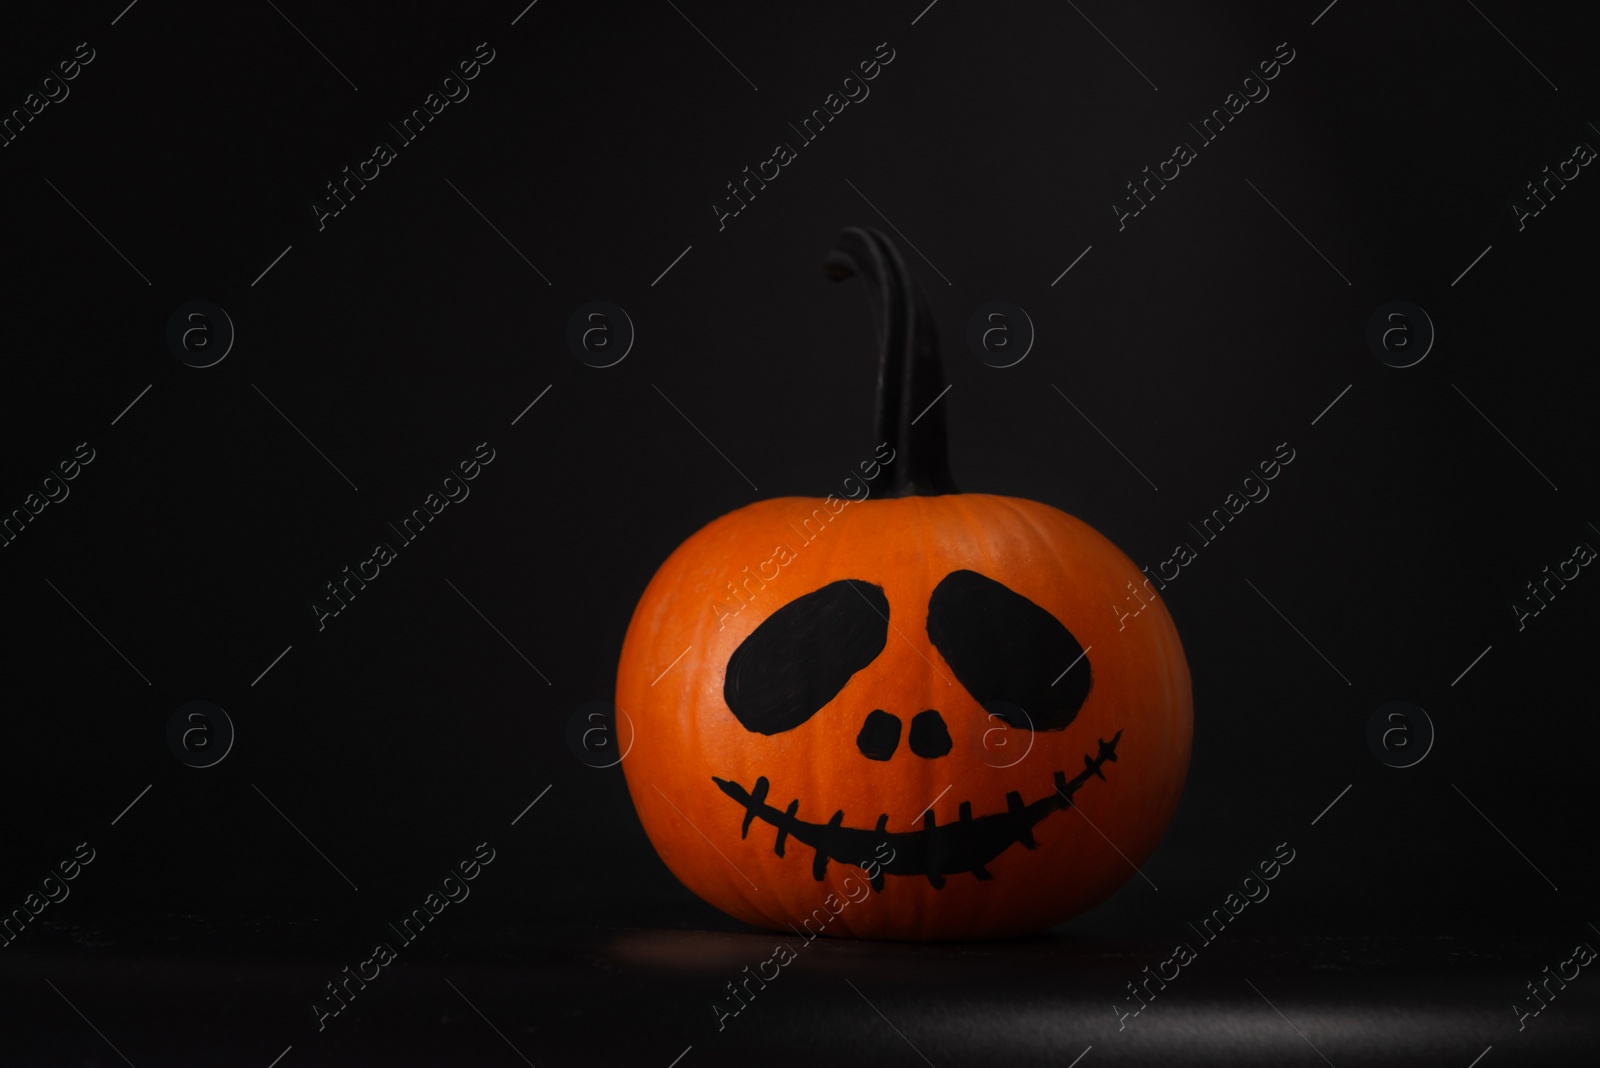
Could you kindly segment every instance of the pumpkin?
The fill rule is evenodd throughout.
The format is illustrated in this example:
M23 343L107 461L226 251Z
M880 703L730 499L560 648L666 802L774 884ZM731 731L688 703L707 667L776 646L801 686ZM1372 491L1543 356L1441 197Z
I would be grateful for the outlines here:
M956 491L947 466L940 363L927 304L893 246L879 232L845 229L826 263L835 279L861 275L874 307L881 346L876 449L830 497L762 500L712 521L673 552L650 581L630 621L621 652L615 705L633 726L633 745L622 762L631 797L647 835L669 870L702 899L748 924L803 934L913 940L965 940L1013 936L1049 927L1107 898L1150 855L1175 810L1191 758L1192 702L1187 664L1172 619L1137 566L1091 526L1042 502ZM1139 590L1149 604L1133 618L1123 606Z

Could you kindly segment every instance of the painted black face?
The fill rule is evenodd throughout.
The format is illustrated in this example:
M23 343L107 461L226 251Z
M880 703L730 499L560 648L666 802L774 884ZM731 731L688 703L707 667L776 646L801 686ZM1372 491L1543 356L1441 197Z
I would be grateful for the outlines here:
M1048 611L1000 583L971 570L957 570L943 578L931 594L926 621L927 635L966 689L986 711L1016 728L1040 731L1064 730L1074 719L1092 688L1092 673L1083 648L1069 630ZM855 673L872 663L886 646L890 607L881 586L851 578L831 583L782 607L754 630L729 658L723 694L728 707L747 730L771 736L800 726L833 700ZM935 758L952 751L949 730L938 710L870 710L856 742L868 760L889 760L901 741L904 717L911 717L910 748L918 757Z
M1092 687L1092 675L1081 644L1051 613L1000 583L971 570L957 570L944 577L931 596L927 620L927 634L965 688L988 711L1015 727L1046 731L1062 730L1073 721ZM1017 708L1024 710L1027 716L1018 717Z
M814 850L812 868L814 880L823 881L829 860L862 865L866 857L881 856L880 846L888 845L891 857L868 876L874 889L882 890L884 874L925 877L936 890L944 888L948 874L971 873L980 881L993 878L985 865L1019 841L1029 851L1038 847L1031 829L1054 812L1072 807L1074 793L1092 777L1105 778L1101 765L1117 760L1116 748L1122 737L1120 729L1110 741L1100 739L1096 756L1083 755L1084 769L1069 780L1062 771L1054 771L1054 791L1026 804L1017 790L1006 793L1006 811L973 817L971 801L961 801L957 822L938 825L931 806L922 813L920 830L888 832L889 814L879 814L874 828L844 826L844 810L839 810L824 824L799 818L800 799L796 798L783 810L766 803L771 784L765 776L758 777L751 791L736 782L712 777L718 788L745 809L740 836L746 838L756 818L777 829L773 850L781 858L791 838Z
M731 655L725 675L724 696L727 705L744 728L767 736L790 730L806 722L837 695L853 675L876 659L886 645L889 605L881 586L858 580L839 580L805 595L779 609L759 625Z
M1062 731L1075 719L1093 684L1087 652L1068 629L1048 611L999 582L970 570L957 570L942 579L931 595L926 620L927 635L963 686L988 713L1017 728L1035 731ZM852 578L831 583L784 606L756 628L729 658L723 694L730 711L747 730L771 736L800 726L833 701L854 674L872 663L886 647L890 608L882 587ZM1006 793L1007 810L973 818L971 801L961 802L958 822L937 826L931 806L919 815L921 830L887 832L888 813L880 814L873 829L845 826L842 809L824 824L798 818L798 797L783 811L766 804L770 781L760 776L749 791L738 783L713 777L718 788L745 809L742 837L757 818L778 829L774 850L781 857L790 837L814 849L813 875L820 882L831 858L854 864L887 841L895 857L871 881L881 890L883 874L926 876L935 888L945 885L945 875L963 871L988 880L986 863L1018 842L1033 850L1032 827L1053 812L1072 806L1072 795L1091 777L1104 778L1100 765L1115 759L1120 730L1111 741L1100 740L1096 756L1083 755L1084 769L1069 781L1063 771L1054 771L1054 792L1025 805L1018 790ZM908 733L899 713L870 709L856 738L857 749L870 761L890 761L906 734L912 755L935 760L953 750L951 735L939 711L928 709L911 714Z

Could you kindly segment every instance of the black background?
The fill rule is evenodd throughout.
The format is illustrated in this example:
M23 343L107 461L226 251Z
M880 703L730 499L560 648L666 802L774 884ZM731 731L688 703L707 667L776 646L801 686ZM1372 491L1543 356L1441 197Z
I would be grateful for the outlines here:
M6 622L0 907L9 911L82 840L98 857L0 957L0 1061L22 1064L263 1064L378 1063L500 1064L725 1062L1069 1063L1322 1063L1556 1061L1593 1055L1597 979L1580 979L1520 1032L1509 1004L1597 930L1590 570L1520 629L1510 605L1524 584L1600 537L1592 471L1593 245L1599 197L1587 168L1519 231L1512 200L1595 131L1594 17L1568 5L1319 3L934 5L536 4L457 6L143 3L8 14L0 51L6 112L82 40L96 57L0 156L6 313L0 323L0 509L20 508L46 469L86 440L96 458L0 555ZM619 768L593 769L566 742L573 713L611 695L621 638L644 583L672 549L710 519L762 497L826 493L871 447L875 344L859 285L831 286L819 264L843 225L884 228L929 295L944 342L953 474L962 488L1038 499L1083 518L1152 569L1282 441L1297 459L1165 592L1193 670L1197 731L1188 791L1160 849L1112 900L1037 940L977 947L822 945L722 1032L707 1006L773 943L698 902L659 863L636 821ZM309 1002L483 840L498 852L472 893L320 1033ZM1112 1003L1283 840L1298 859L1183 980L1119 1033ZM429 530L322 631L307 604L484 440L497 457ZM320 231L308 206L483 41L495 52L469 90ZM895 51L870 90L722 230L709 206L884 41ZM1110 206L1285 41L1296 56L1218 140L1120 231ZM1038 338L1019 366L989 368L964 345L968 314L994 298L1026 308ZM625 307L638 340L616 367L586 367L566 347L567 316L595 298ZM238 332L225 361L196 370L167 350L167 317L191 299L222 305ZM167 717L197 698L224 707L238 734L226 761L195 770L168 750ZM1368 749L1367 718L1390 699L1426 708L1438 735L1423 763L1397 771ZM1399 298L1426 309L1438 338L1420 365L1386 367L1364 340L1372 311Z

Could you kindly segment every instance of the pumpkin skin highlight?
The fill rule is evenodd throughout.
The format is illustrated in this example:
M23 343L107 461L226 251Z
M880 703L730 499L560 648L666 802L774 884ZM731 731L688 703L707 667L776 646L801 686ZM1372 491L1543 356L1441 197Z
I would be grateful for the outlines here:
M623 644L615 703L633 725L633 744L622 764L632 798L650 841L673 874L705 901L750 924L776 930L886 939L967 940L1020 935L1059 923L1108 897L1151 854L1176 808L1190 760L1193 718L1188 668L1172 618L1131 560L1089 525L1046 504L989 494L950 494L860 499L833 516L821 499L793 497L757 502L714 521L682 544L658 570L637 606ZM1091 670L1092 686L1073 720L1060 731L1007 727L967 691L928 635L929 598L947 574L972 570L1030 600L1063 624L1086 653L1070 671ZM745 729L724 700L728 659L762 622L793 600L842 579L881 586L889 605L886 644L823 708L798 726L769 735ZM720 778L752 792L763 777L771 784L766 803L781 810L798 799L797 819L823 825L842 810L844 827L871 831L884 813L888 836L922 830L930 804L936 825L958 824L965 801L973 819L1007 811L1009 792L1029 806L1056 793L1058 772L1072 779L1115 738L1114 756L1070 794L1072 809L1049 812L1030 829L1035 849L1015 840L985 864L988 880L967 871L947 872L940 887L924 875L885 874L880 889L861 895L868 881L858 866L874 857L830 859L819 882L813 874L814 849L791 836L779 857L777 828L757 816L741 836L747 810L713 781ZM903 737L888 760L866 758L856 742L868 713L882 709L910 728L915 716L936 709L952 737L949 753L929 759L914 755ZM737 614L727 586L747 581L781 544L794 554L773 578L751 581ZM810 543L799 543L796 526L816 510L831 519ZM1136 618L1118 618L1131 585L1152 601Z

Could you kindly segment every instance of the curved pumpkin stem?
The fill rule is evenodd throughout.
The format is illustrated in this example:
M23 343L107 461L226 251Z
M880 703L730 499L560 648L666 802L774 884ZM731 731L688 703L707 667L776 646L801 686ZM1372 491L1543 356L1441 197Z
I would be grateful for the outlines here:
M934 324L924 294L910 276L894 245L879 231L851 227L843 230L823 265L835 282L859 274L866 285L880 345L875 437L894 448L894 460L885 465L890 475L887 496L934 495L958 492L950 473L943 404L935 404L945 386Z

